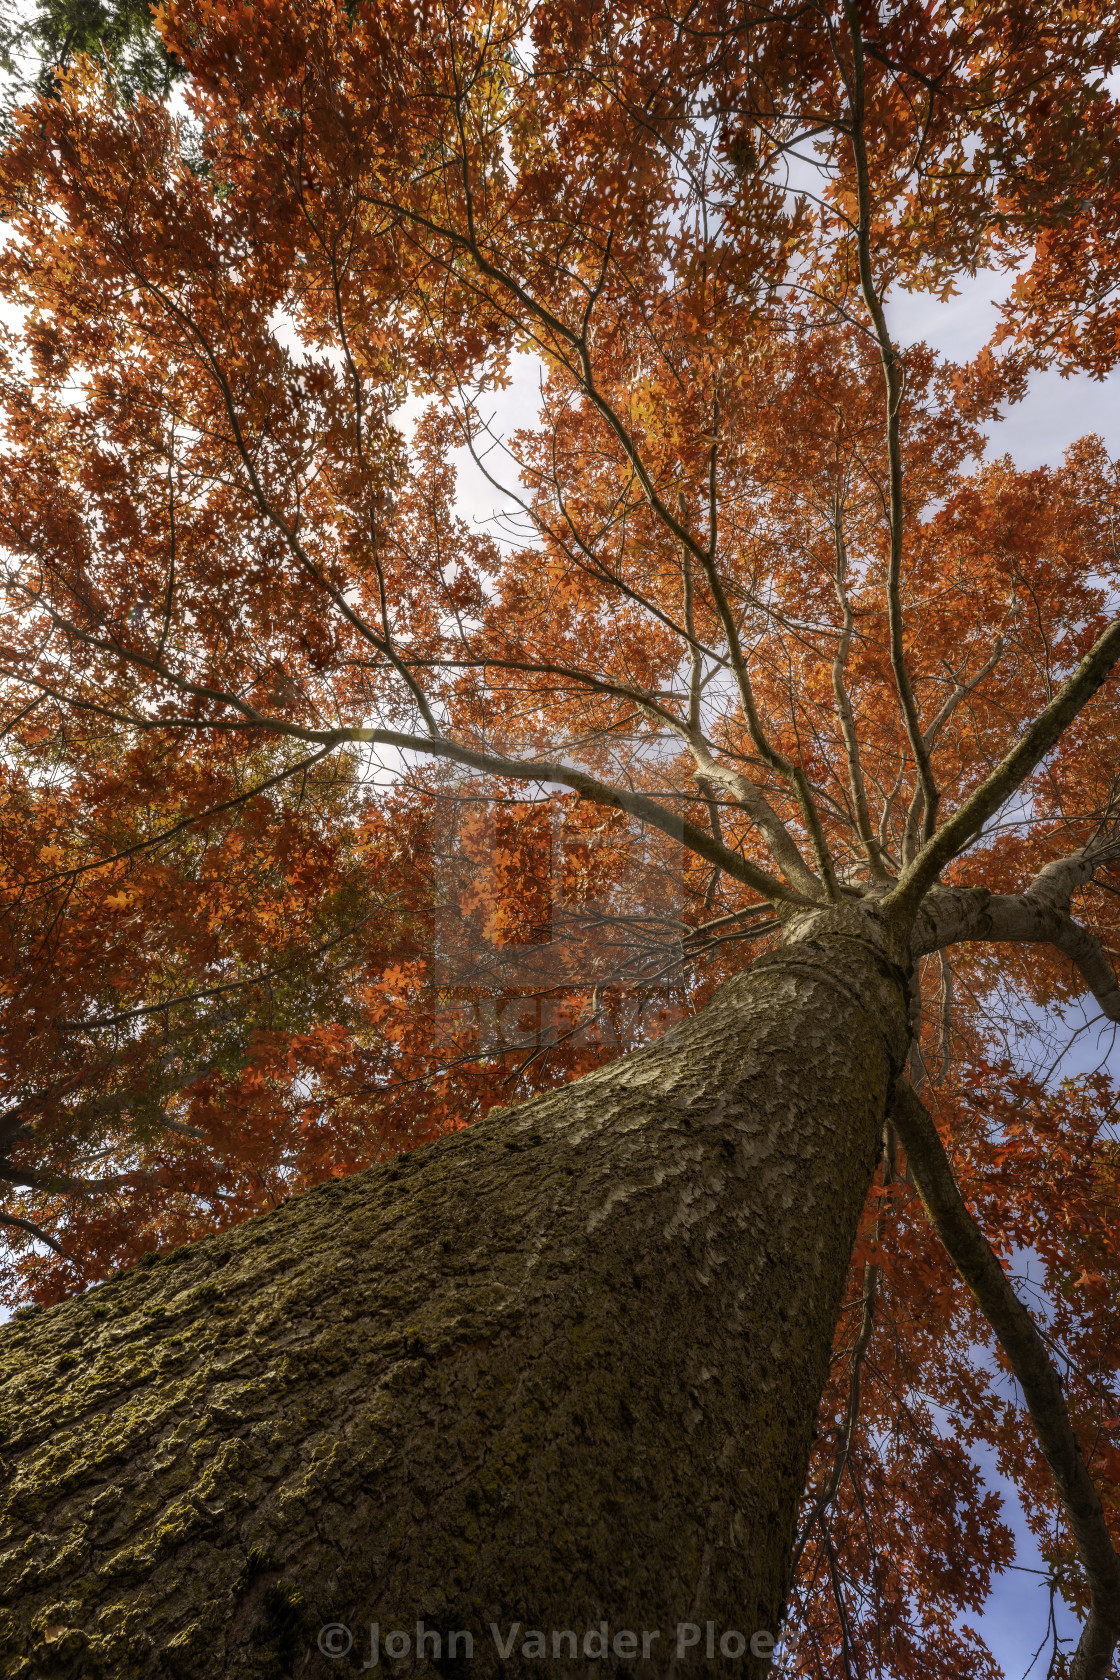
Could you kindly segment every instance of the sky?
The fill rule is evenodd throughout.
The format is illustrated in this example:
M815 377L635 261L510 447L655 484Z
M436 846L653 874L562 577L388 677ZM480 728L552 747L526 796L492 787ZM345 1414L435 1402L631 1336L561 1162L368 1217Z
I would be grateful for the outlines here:
M1120 380L1114 375L1100 382L1081 375L1063 379L1059 374L1050 372L1033 375L1026 398L1007 410L1002 422L990 428L988 458L1009 454L1020 468L1030 469L1059 460L1063 450L1078 438L1095 431L1105 439L1113 455L1120 453ZM1008 283L1007 277L984 272L963 285L959 295L943 304L928 294L898 294L891 302L887 317L900 346L923 339L954 360L965 360L976 354L990 336L998 320L997 304Z

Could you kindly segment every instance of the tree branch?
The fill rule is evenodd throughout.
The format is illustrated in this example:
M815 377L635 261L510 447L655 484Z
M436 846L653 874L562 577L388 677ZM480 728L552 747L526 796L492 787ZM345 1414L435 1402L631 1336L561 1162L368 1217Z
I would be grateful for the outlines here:
M835 553L834 587L843 617L842 628L832 666L832 687L846 753L849 783L859 837L874 879L885 882L888 878L879 842L872 828L858 740L846 680L846 669L855 622L847 587L847 555L841 500L837 494L833 508Z
M961 702L978 687L995 668L1002 656L1005 644L1001 635L997 640L992 654L972 679L965 684L956 679L956 686L943 703L937 714L923 733L923 740L931 756L937 740ZM913 858L919 846L919 827L925 800L924 788L920 779L915 787L905 823L903 846L903 859Z
M735 618L710 546L701 544L663 498L628 426L597 384L589 346L586 320L577 331L530 292L529 288L483 250L474 214L473 197L464 141L462 173L467 226L464 232L442 225L406 204L369 194L367 202L400 215L419 230L444 242L468 257L484 278L504 292L553 342L541 346L543 353L558 358L617 440L650 508L668 531L701 566L728 646L728 658L751 740L763 761L789 784L799 804L827 896L835 902L840 894L817 806L805 770L785 757L767 738L758 709ZM461 110L456 102L456 116L461 125Z
M1051 1471L1072 1532L1090 1591L1090 1610L1070 1670L1071 1680L1106 1680L1120 1632L1120 1562L1068 1414L1060 1380L1030 1314L1020 1302L985 1236L963 1201L931 1114L904 1078L896 1083L891 1119L906 1150L912 1174L933 1227L955 1267L987 1318L1023 1391L1039 1445Z
M943 868L970 843L986 823L1030 775L1109 676L1120 657L1120 617L1106 629L1050 703L1022 735L1015 747L935 834L904 871L892 893L884 901L884 908L905 919L913 917L922 899Z
M0 1209L0 1223L23 1230L61 1256L65 1255L59 1242L33 1222Z
M932 833L939 799L905 656L901 588L904 510L900 415L904 370L889 332L873 274L871 254L871 196L870 173L864 134L865 74L862 37L857 7L852 0L846 0L845 9L852 40L852 72L850 78L837 54L851 107L851 136L855 166L858 210L857 239L860 289L872 322L882 365L887 405L886 435L889 478L889 521L890 551L887 592L890 657L908 739L923 793L926 838Z
M1072 893L1092 880L1096 868L1120 855L1120 842L1113 840L1088 846L1045 866L1022 895L996 895L984 889L942 889L923 902L910 945L915 958L958 942L1048 943L1073 961L1102 1012L1109 1019L1120 1024L1120 985L1099 938L1074 920L1068 911Z

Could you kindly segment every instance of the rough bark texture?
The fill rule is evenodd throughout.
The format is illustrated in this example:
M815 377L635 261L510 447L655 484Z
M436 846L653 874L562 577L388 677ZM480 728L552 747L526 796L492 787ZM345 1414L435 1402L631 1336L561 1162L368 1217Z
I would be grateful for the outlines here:
M764 1673L765 1663L706 1656L707 1632L779 1630L794 1520L856 1223L874 1168L886 1105L908 1041L905 981L868 940L868 921L839 912L807 922L791 944L723 989L707 1010L649 1050L398 1160L309 1193L266 1216L134 1271L0 1334L0 1403L7 1537L0 1565L2 1676L173 1677L336 1675L369 1662L369 1630L470 1630L474 1658L380 1660L386 1674L540 1674L544 1665L521 1650L528 1630L590 1630L661 1631L649 1649L546 1665L551 1673ZM351 1628L356 1646L340 1661L322 1655L316 1639L330 1622ZM488 1625L522 1624L507 1661L500 1658ZM678 1666L676 1624L695 1623L703 1638Z

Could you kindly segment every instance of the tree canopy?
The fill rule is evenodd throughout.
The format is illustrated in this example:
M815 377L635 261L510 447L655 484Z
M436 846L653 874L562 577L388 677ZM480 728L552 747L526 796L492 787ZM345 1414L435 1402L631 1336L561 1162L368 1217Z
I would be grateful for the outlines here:
M1020 1038L1088 993L1117 1022L1120 474L1097 437L1034 472L984 457L984 431L1040 367L1106 375L1120 354L1120 23L1111 4L646 4L395 5L169 0L143 73L116 71L133 13L58 40L51 86L21 109L1 163L4 416L0 972L0 1156L9 1302L45 1302L652 1040L816 905L881 905L916 956L911 1080L931 1108L963 1194L1007 1266L1028 1251L1041 1268L1046 1340L1112 1533L1120 1519L1120 1149L1107 1070L1065 1083L1022 1057ZM999 1666L967 1624L1013 1541L969 1451L986 1442L1016 1480L1058 1593L1084 1610L1089 1590L1047 1468L982 1312L946 1261L892 1132L856 1250L805 1501L786 1660L803 1675L998 1675ZM901 289L947 294L982 267L1015 276L991 342L966 364L891 337L891 300ZM475 528L456 511L456 463L470 453L512 511L500 525ZM509 438L490 429L495 396L530 364L540 379L537 421Z

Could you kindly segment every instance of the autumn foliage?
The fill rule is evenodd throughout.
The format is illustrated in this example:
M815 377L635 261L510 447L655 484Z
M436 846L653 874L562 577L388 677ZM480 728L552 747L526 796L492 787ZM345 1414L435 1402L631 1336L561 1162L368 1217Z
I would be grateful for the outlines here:
M0 254L4 298L0 810L0 1139L7 1301L45 1301L585 1070L656 1036L778 936L782 912L821 893L883 893L1014 744L1114 618L1120 579L1120 475L1095 437L1033 473L984 456L984 430L1039 366L1106 374L1120 353L1120 112L1103 79L1120 59L1120 25L1103 3L729 7L399 5L171 0L156 21L186 74L178 101L120 97L109 60L80 59L21 119L0 166L10 237ZM902 1154L887 1149L857 1250L808 1488L785 1660L790 1674L998 1675L968 1619L1013 1547L970 1452L987 1447L1019 1485L1058 1592L1083 1607L1084 1589L1046 1471L985 1324L928 1229ZM1061 954L969 940L920 959L913 1063L971 1206L1012 1271L1028 1265L1096 1487L1120 1536L1120 1161L1113 1085L1104 1072L1064 1082L1058 1039L1085 986ZM1113 831L1120 694L1109 681L941 882L1018 893L1044 864ZM888 355L871 303L905 287L945 294L982 264L1017 275L992 343L962 366L922 343ZM456 511L456 470L470 451L505 497L506 521L480 528ZM537 424L497 443L487 428L497 394L529 365L541 387ZM1116 954L1120 874L1111 855L1079 896L1077 918Z

